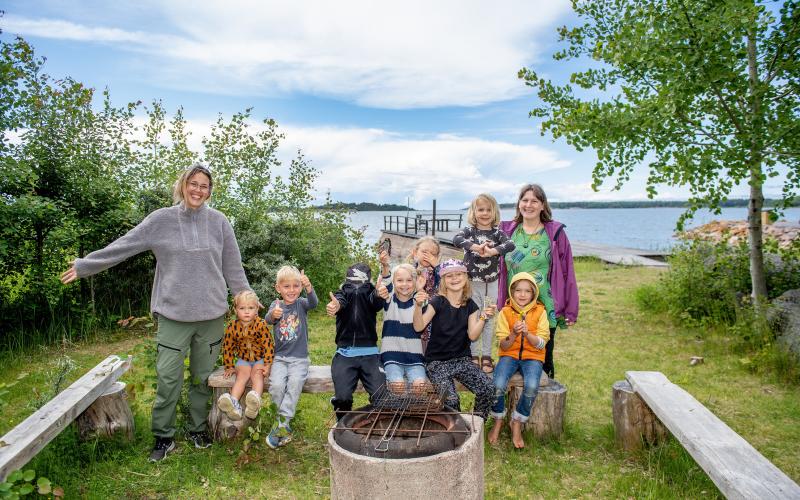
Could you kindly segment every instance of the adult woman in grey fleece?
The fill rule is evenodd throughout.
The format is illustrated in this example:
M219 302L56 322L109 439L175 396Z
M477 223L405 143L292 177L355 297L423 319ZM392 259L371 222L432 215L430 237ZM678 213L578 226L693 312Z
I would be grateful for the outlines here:
M151 298L151 311L158 319L156 372L158 384L152 414L152 430L156 440L150 461L160 461L175 448L174 437L177 404L183 382L183 365L185 357L189 355L192 381L189 393L191 419L189 436L197 448L206 448L212 444L206 430L207 404L211 394L207 381L217 359L224 332L224 316L228 308L228 287L233 295L250 288L242 266L240 251L231 225L224 214L206 205L213 186L211 173L204 165L194 164L178 179L173 190L174 206L155 210L138 225L106 247L75 260L72 265L60 278L65 284L103 271L138 253L150 250L155 255L157 263Z

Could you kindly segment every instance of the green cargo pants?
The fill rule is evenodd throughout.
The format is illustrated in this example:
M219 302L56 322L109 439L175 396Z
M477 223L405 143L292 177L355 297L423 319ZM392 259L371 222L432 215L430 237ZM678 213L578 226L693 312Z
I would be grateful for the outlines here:
M152 432L157 437L171 438L175 435L176 412L184 377L184 360L189 354L191 379L189 391L189 398L191 421L187 423L190 432L198 432L206 430L208 411L208 405L212 392L207 383L218 357L224 333L224 317L205 321L191 322L178 322L159 315L158 321L156 373L157 377L157 390L152 412Z

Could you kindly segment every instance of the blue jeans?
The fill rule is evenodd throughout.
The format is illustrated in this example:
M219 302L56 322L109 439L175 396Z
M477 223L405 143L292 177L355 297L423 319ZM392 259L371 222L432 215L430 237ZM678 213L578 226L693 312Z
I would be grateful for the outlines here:
M493 382L495 389L495 403L491 410L491 416L497 419L505 418L505 395L509 380L518 370L523 374L523 391L511 418L523 422L527 422L538 391L543 367L543 362L536 360L521 360L507 356L501 356L495 368Z
M412 383L419 380L424 381L426 380L426 371L424 366L420 365L402 365L395 363L390 363L383 366L387 382L407 382Z

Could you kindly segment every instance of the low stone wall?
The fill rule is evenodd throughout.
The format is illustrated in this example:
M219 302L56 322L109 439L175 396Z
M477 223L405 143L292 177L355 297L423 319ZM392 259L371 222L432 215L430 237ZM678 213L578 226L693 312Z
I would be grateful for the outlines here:
M677 233L676 237L683 239L704 239L716 242L724 241L731 245L735 245L742 241L747 241L748 235L748 223L744 221L737 221L724 220L715 221L681 233ZM764 238L777 240L780 248L788 248L800 235L800 224L793 222L779 221L772 224L763 226Z

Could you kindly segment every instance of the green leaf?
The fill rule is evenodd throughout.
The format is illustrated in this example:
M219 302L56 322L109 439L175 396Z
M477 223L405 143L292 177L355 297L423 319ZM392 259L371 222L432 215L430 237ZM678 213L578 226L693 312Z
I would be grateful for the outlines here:
M27 483L23 485L19 488L19 492L20 496L23 496L31 493L35 490L34 489L33 485Z
M35 470L33 470L29 469L29 470L24 471L23 476L24 481L29 482L33 481L35 479L36 475Z

